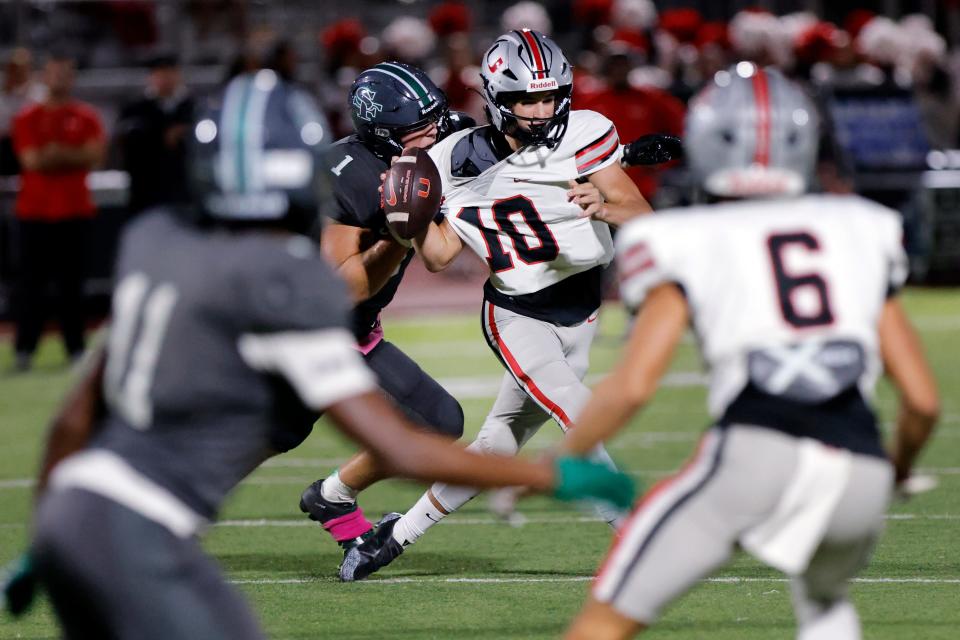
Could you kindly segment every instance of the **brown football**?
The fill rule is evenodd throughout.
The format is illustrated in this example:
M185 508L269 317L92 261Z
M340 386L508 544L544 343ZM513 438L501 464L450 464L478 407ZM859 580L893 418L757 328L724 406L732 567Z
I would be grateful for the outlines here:
M439 209L442 193L440 173L425 149L413 148L404 150L386 173L383 189L383 206L387 221L397 235L405 239L411 239L423 231L434 217Z

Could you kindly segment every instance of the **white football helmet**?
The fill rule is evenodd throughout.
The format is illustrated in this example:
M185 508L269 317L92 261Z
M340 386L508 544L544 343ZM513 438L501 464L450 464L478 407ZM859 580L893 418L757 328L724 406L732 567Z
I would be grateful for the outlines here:
M772 68L760 68L750 62L741 62L715 74L713 81L693 98L686 118L684 143L689 164L699 184L710 194L723 197L758 197L778 195L798 195L809 188L817 153L820 120L815 106L801 88Z
M524 29L505 33L499 37L484 55L481 66L481 73L485 102L485 110L491 124L502 133L518 139L522 144L555 146L564 135L571 106L572 82L572 69L559 46L547 36L537 31ZM519 127L518 119L531 120L514 115L510 107L525 94L551 90L556 91L555 115L545 123L530 126L529 130Z

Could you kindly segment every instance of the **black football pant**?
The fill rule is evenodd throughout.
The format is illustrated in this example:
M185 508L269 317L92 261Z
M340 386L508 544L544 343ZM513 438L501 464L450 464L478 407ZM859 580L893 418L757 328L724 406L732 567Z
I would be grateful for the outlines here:
M50 598L67 640L93 639L126 640L259 640L265 637L244 598L226 582L214 561L203 552L196 538L179 538L164 527L104 497L79 489L51 490L41 502L32 552L40 581Z
M366 363L374 371L380 387L409 419L436 433L456 439L462 437L464 425L464 414L459 402L415 362L392 343L382 340L364 358Z
M19 354L32 354L36 348L48 315L48 301L53 301L52 307L58 318L67 353L72 357L81 354L84 348L85 319L83 290L88 221L80 219L56 222L18 221L20 254L17 285L15 291L14 306L16 322L15 350ZM52 284L53 296L48 295Z

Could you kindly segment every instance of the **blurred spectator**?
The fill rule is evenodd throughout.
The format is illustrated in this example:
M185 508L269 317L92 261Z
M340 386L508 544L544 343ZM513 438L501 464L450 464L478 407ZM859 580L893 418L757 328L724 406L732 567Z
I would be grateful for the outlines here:
M290 41L286 40L280 40L272 46L267 58L265 67L273 70L285 81L289 83L296 82L297 70L299 62L299 58L296 50Z
M631 85L629 78L635 64L628 50L613 48L601 68L605 88L596 93L575 99L576 108L596 111L608 117L616 126L621 141L625 143L644 135L655 133L682 135L685 110L684 104L663 90L648 86L641 87ZM651 167L634 167L626 171L647 200L652 200L657 190L659 169Z
M122 108L117 128L124 167L130 177L128 211L131 216L151 206L187 201L186 183L185 136L193 115L193 100L181 82L181 72L175 55L157 55L149 61L150 70L143 96Z
M19 173L19 164L13 149L11 132L14 116L28 104L42 100L45 94L43 86L32 79L32 55L28 49L18 48L13 50L4 65L2 85L0 85L0 175L14 175Z
M541 3L525 0L511 6L506 10L501 18L501 25L504 30L517 30L525 28L538 31L550 35L552 31L552 20Z
M433 31L424 19L408 16L401 16L393 20L384 30L382 34L382 39L387 59L408 63L422 68L426 59L434 50L437 38Z
M354 130L350 115L351 108L348 98L349 88L360 71L373 66L382 59L380 55L380 42L376 37L369 35L360 20L353 18L345 18L333 23L320 32L318 40L324 52L325 65L319 83L317 94L337 139L350 134Z
M43 102L25 107L15 118L13 129L14 148L22 168L21 187L17 197L15 210L19 225L19 279L15 300L16 330L16 367L20 370L28 370L46 319L45 300L49 284L57 288L56 305L67 354L73 360L83 352L85 316L83 308L84 250L87 225L95 210L86 182L88 172L103 159L105 146L102 124L93 107L72 98L75 69L74 59L60 55L52 55L45 65L44 73L47 95Z

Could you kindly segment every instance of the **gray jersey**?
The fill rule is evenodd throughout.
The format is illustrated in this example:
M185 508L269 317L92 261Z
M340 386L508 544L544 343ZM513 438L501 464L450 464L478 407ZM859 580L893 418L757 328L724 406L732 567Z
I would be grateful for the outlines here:
M162 210L133 222L124 235L117 266L105 385L110 414L91 446L113 452L144 477L163 488L205 518L213 515L226 493L268 456L297 445L308 435L318 411L340 399L374 388L373 378L353 349L348 326L349 304L345 288L315 250L313 243L304 237L249 231L201 230Z

